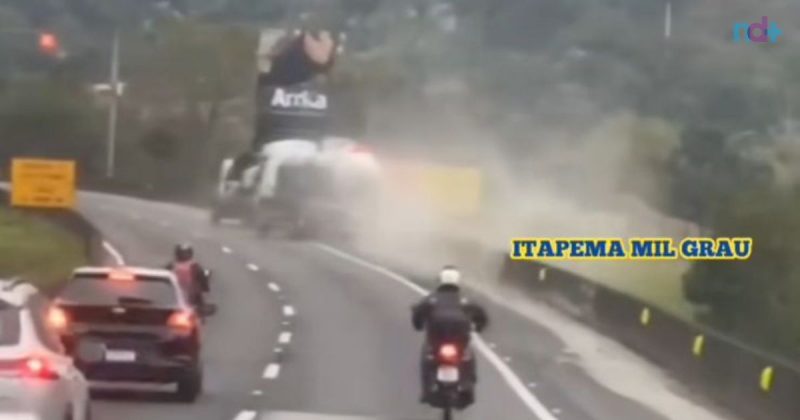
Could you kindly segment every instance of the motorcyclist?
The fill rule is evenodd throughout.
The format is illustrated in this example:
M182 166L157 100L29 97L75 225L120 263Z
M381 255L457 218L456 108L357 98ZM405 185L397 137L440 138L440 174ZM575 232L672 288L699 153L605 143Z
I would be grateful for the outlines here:
M463 370L468 384L473 385L477 382L476 363L469 349L472 328L480 332L488 325L488 317L484 309L479 305L470 301L461 295L460 284L461 273L455 266L447 265L439 273L439 284L437 288L413 307L412 312L412 324L417 331L426 330L426 338L422 349L421 372L422 385L421 402L426 403L430 401L431 393L436 366L434 355L440 344L451 343L458 345L464 351ZM474 398L470 389L469 401Z
M180 284L190 300L191 303L197 307L201 307L205 304L204 295L210 289L209 284L208 271L201 266L194 258L194 249L190 244L186 243L176 244L174 251L174 260L169 262L165 268L174 272L177 277Z

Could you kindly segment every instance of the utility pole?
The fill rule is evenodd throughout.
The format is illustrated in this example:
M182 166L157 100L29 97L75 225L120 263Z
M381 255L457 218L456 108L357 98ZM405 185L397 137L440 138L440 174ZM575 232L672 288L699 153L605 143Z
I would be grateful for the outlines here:
M110 77L111 91L111 102L109 110L108 123L107 152L107 169L106 174L108 178L113 178L115 171L115 154L117 130L118 108L118 104L120 92L119 85L119 50L120 46L119 33L119 29L115 29L113 37L113 41L111 57L111 73Z
M668 39L671 38L672 30L672 6L671 1L667 1L665 7L664 35L664 39Z

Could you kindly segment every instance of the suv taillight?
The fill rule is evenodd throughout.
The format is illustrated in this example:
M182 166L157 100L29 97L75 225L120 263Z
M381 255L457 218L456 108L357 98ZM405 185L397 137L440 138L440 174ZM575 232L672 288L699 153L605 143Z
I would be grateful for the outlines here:
M190 311L177 311L172 314L168 319L167 324L172 329L183 332L190 332L195 328L196 322L194 314Z
M29 357L23 361L21 370L24 377L54 380L59 379L59 375L45 358L39 357Z

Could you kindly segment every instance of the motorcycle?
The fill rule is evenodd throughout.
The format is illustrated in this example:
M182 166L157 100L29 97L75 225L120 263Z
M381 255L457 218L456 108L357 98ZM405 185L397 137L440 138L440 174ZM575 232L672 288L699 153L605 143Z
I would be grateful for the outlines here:
M212 316L217 312L217 305L206 301L205 294L210 293L210 281L212 274L211 270L205 269L203 272L203 277L199 287L195 287L194 296L191 300L202 322L205 323L206 319Z
M474 403L474 382L465 368L473 356L469 349L454 343L442 343L429 357L435 362L435 379L432 384L432 390L429 401L430 406L443 409L443 420L451 420L454 410L462 410Z

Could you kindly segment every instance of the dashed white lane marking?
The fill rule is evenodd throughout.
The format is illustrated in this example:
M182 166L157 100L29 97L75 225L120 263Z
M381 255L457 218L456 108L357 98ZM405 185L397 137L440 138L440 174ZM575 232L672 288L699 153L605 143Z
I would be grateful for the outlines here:
M256 272L259 271L259 267L257 265L250 263L248 265L247 263L247 268L252 271Z
M295 315L297 313L296 312L293 306L289 305L284 305L282 311L283 311L283 315L287 317L291 317Z
M231 254L232 252L233 251L229 248L225 246L224 245L221 249L223 253L227 254Z
M274 282L270 282L268 285L269 289L276 293L281 291L280 287L275 283Z
M558 420L544 405L525 385L519 377L503 362L498 354L492 350L482 338L477 333L474 337L475 347L499 373L511 389L520 399L527 408L540 420ZM330 254L383 275L407 287L417 293L424 296L428 294L427 290L414 283L409 279L386 268L370 262L325 244L317 243L316 246Z
M261 390L254 390L250 393L255 396L259 396L263 395L263 391Z
M107 241L103 241L102 244L103 248L110 254L115 261L116 264L120 265L124 265L125 261L121 253L117 250Z
M292 336L292 332L282 332L279 336L278 342L281 344L289 344L291 340Z
M281 367L278 363L273 363L268 365L265 369L263 373L263 378L266 379L275 379L279 376Z
M234 420L254 420L258 414L256 411L249 410L245 410L238 413L234 418Z

